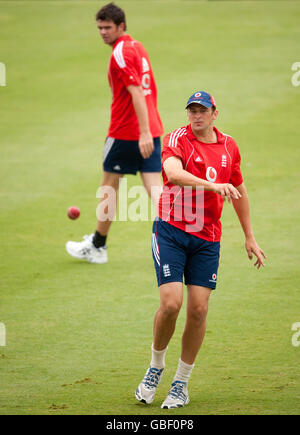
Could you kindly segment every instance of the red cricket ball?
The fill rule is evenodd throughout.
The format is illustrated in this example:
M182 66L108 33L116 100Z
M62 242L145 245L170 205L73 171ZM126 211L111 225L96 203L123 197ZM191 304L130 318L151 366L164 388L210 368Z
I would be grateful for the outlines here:
M80 209L77 207L73 206L69 208L67 214L69 218L73 220L77 219L80 215Z

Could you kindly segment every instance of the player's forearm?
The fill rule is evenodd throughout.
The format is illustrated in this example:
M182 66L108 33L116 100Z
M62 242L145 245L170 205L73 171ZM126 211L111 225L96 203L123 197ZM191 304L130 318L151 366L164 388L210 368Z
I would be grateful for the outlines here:
M251 221L250 214L250 207L249 200L246 188L244 184L240 185L242 186L237 187L237 190L241 193L242 197L237 200L233 200L233 205L235 209L235 211L238 217L246 238L254 237Z
M197 177L185 170L176 168L175 170L167 170L166 174L170 183L177 185L181 187L193 187L191 188L203 187L205 191L206 190L213 190L213 186L212 183L205 180Z
M140 132L140 134L146 133L150 133L149 119L148 114L147 106L145 98L142 87L138 86L134 86L132 85L127 88L132 97L132 101L138 121Z

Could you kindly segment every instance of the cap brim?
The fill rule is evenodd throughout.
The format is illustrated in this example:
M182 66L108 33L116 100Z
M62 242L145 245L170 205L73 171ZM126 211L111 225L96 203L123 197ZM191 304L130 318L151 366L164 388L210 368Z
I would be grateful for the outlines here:
M191 103L190 101L186 107L186 109L192 104L198 104L203 106L207 108L213 107L213 104L204 102L196 101L191 101Z

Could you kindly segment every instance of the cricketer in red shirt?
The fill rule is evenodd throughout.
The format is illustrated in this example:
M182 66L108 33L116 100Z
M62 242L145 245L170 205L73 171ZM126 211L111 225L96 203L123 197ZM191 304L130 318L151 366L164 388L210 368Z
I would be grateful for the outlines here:
M113 45L113 52L109 64L108 77L113 96L111 108L111 119L108 134L109 137L124 140L139 140L139 126L137 116L132 102L132 98L126 87L131 85L138 86L142 86L144 93L148 110L149 124L152 137L160 137L163 133L163 129L162 122L157 107L157 89L153 73L148 54L142 44L132 38L127 34L120 37Z
M169 409L181 408L190 402L188 383L205 336L210 295L216 287L219 263L221 228L220 219L224 199L232 202L245 235L245 246L250 260L255 255L257 259L254 265L258 269L264 265L265 255L256 242L251 223L248 195L241 175L239 150L234 140L218 131L213 125L218 115L215 102L211 95L203 91L197 91L189 98L186 108L190 125L178 129L166 136L162 153L163 167L164 189L160 199L160 217L153 222L152 249L154 264L160 295L160 304L155 314L153 325L152 358L144 377L136 390L136 399L148 405L153 402L156 389L161 379L165 365L165 358L170 341L175 331L177 319L183 304L183 282L187 285L186 321L182 336L179 363L168 394L161 406L162 409ZM196 221L194 230L190 229L192 220ZM185 215L186 203L189 211Z
M108 261L107 238L110 228L116 214L120 181L125 174L133 174L140 173L144 187L156 207L161 189L161 148L160 137L163 132L162 124L157 109L157 89L148 55L141 43L132 39L129 35L124 33L127 29L125 12L112 2L101 8L96 14L96 22L99 33L104 43L112 47L113 51L109 65L108 78L112 90L113 98L111 109L111 120L103 154L103 171L100 190L100 202L97 208L97 227L94 234L80 242L70 241L66 242L66 250L72 257L84 260L97 264L103 264ZM110 194L106 193L108 188Z

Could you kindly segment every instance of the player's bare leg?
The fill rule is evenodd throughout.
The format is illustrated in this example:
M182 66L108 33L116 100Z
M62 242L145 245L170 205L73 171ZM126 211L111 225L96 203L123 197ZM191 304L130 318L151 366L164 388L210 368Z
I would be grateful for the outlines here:
M101 185L104 189L111 188L115 194L110 196L107 193L100 203L105 200L107 205L106 208L98 207L97 214L97 231L103 236L107 236L114 217L116 216L117 205L119 186L121 180L124 174L112 173L103 171L103 175ZM107 217L109 213L109 219Z
M181 360L190 365L193 364L201 346L206 332L206 322L209 300L211 292L211 289L204 287L192 285L188 285L187 313L185 329L182 338L182 347Z
M168 344L174 332L177 318L182 305L183 293L182 283L170 283L160 286L160 295L161 299L160 306L154 318L154 340L152 346L152 358L149 366L142 381L137 388L135 394L137 400L146 404L149 404L153 402L157 387L161 380L165 364L165 356Z
M166 348L174 332L178 315L182 305L183 297L183 285L179 282L171 282L160 286L160 306L154 318L154 337L153 346L155 350L159 351Z
M165 400L162 405L162 408L169 409L181 407L187 405L189 402L188 387L188 382L194 366L194 362L204 339L206 328L206 320L208 309L208 304L211 291L209 288L198 286L188 285L187 318L185 328L182 339L182 348L181 357L179 360L178 367L169 392Z

